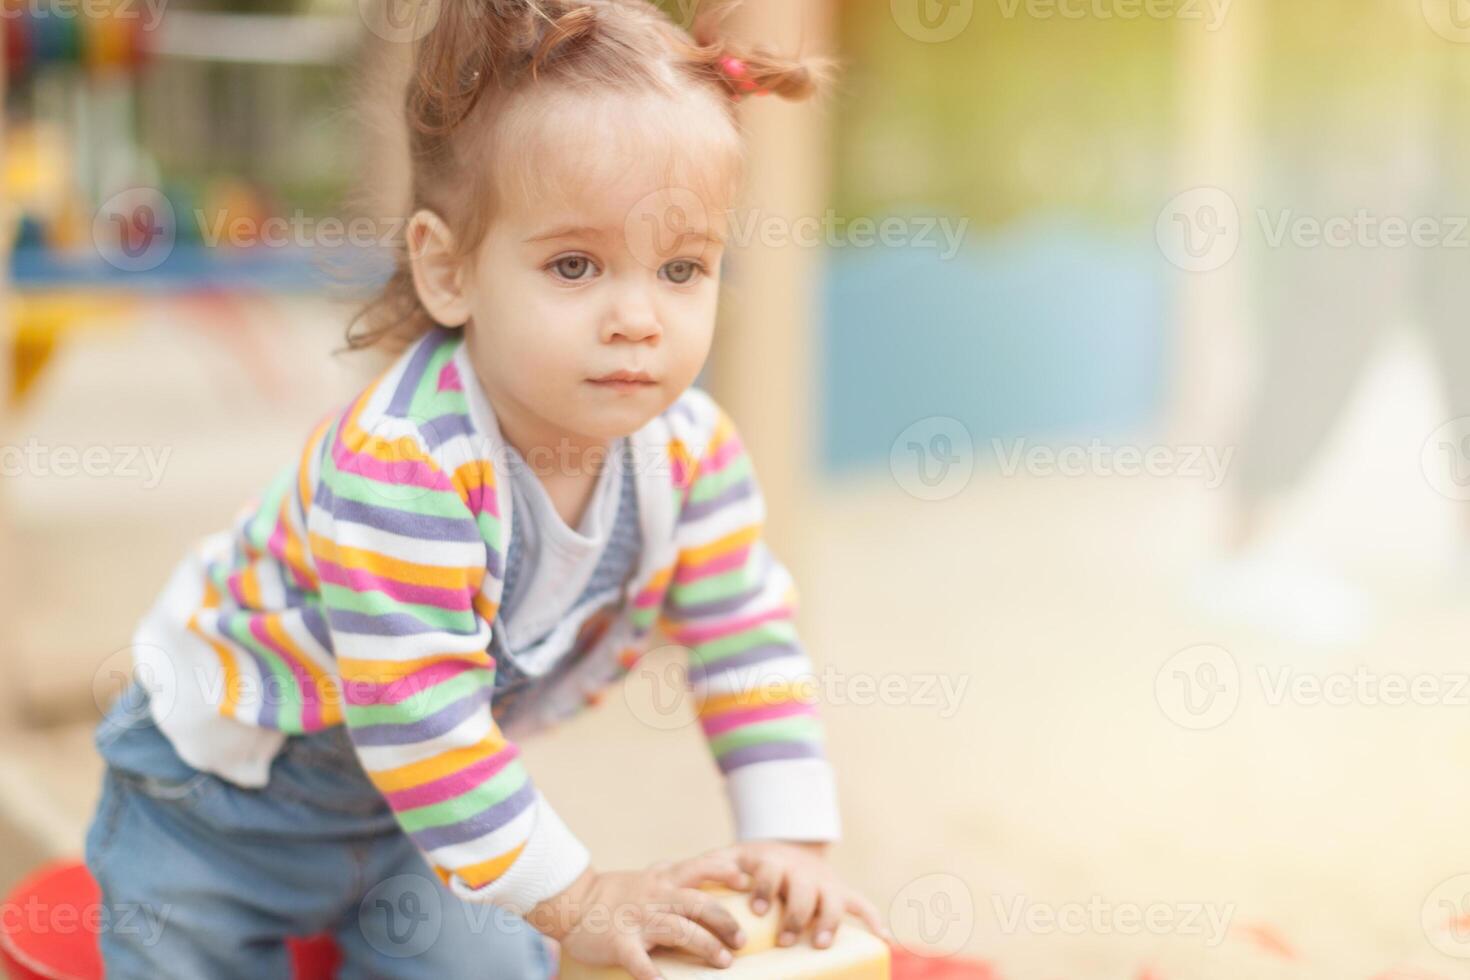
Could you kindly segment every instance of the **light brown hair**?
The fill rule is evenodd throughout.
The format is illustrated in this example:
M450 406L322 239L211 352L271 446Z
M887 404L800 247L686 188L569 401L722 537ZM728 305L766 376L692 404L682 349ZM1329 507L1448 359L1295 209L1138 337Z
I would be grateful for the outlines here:
M723 24L739 0L707 0L687 32L648 0L440 0L436 23L417 45L403 105L409 148L409 213L431 209L449 225L462 256L477 248L494 214L493 184L471 169L470 161L481 159L509 99L533 91L568 93L614 90L675 92L675 86L703 86L719 95L735 128L734 106L743 93L740 81L729 76L727 59L735 58L744 64L744 78L765 92L795 101L815 95L830 70L830 61L781 55L727 38ZM347 345L354 350L378 345L398 350L435 326L414 290L406 242L397 242L393 275L348 326Z

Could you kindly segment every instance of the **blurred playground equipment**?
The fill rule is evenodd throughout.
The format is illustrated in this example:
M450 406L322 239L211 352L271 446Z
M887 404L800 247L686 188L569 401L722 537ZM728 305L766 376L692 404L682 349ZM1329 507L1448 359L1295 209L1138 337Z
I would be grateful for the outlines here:
M155 24L147 23L136 3L114 3L108 15L48 15L16 0L6 0L3 23L9 133L0 169L0 233L10 244L12 401L25 400L59 344L76 330L116 327L145 299L176 298L205 304L214 317L238 316L238 300L265 292L303 291L323 286L323 275L299 241L263 242L261 228L306 206L322 207L341 190L340 174L312 172L310 167L257 166L265 153L291 161L298 123L279 111L282 104L322 104L321 73L340 70L357 46L356 24L342 17L171 10ZM253 152L234 155L224 168L200 149L202 143L230 155L244 136L253 142ZM179 111L179 90L192 94L193 108ZM207 121L213 109L224 109L223 118Z

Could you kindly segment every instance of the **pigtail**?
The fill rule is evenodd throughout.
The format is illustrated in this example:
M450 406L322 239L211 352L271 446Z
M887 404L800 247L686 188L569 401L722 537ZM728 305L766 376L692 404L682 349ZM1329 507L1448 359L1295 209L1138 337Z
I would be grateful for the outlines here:
M740 0L726 0L705 6L689 29L694 43L687 56L693 69L736 100L752 94L772 94L791 101L800 101L813 97L823 90L835 72L835 62L825 58L783 55L762 46L747 45L731 37L726 28L729 17L740 6Z
M537 0L451 0L440 5L437 22L420 42L407 98L408 122L419 133L427 137L446 138L466 120L492 84L504 84L525 46L535 20L542 16Z
M598 21L597 8L590 6L573 6L550 22L532 58L531 73L533 79L538 78L542 66L550 64L554 58L570 51L580 42L589 38L595 31Z

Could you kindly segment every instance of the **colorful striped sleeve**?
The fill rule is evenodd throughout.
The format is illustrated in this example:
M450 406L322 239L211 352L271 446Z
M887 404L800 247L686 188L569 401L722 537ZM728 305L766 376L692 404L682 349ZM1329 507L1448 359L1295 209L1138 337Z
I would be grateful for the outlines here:
M666 634L689 651L689 683L707 743L726 781L739 839L830 841L840 838L840 823L833 775L825 755L815 696L816 677L795 629L797 594L789 571L775 558L761 534L766 508L751 459L728 415L701 392L696 404L713 425L706 449L696 461L676 531L679 552L660 622Z
M457 468L437 462L416 426L402 419L379 420L367 432L358 419L369 394L340 419L325 441L319 485L311 508L309 541L340 678L345 725L367 774L386 799L400 825L444 883L462 899L495 903L522 913L568 887L588 865L589 854L534 786L514 745L502 733L490 713L496 666L487 651L499 596L498 555L486 543L499 539L493 473L487 461L471 461Z

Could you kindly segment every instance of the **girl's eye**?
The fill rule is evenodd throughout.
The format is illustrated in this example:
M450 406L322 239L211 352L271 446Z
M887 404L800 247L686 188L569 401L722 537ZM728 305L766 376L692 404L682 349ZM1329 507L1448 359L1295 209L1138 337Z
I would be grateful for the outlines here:
M676 260L665 265L661 271L664 277L673 283L681 285L687 284L703 271L699 263L692 260Z
M569 281L580 281L590 277L597 268L589 257L578 255L562 257L553 262L551 267L560 278Z

